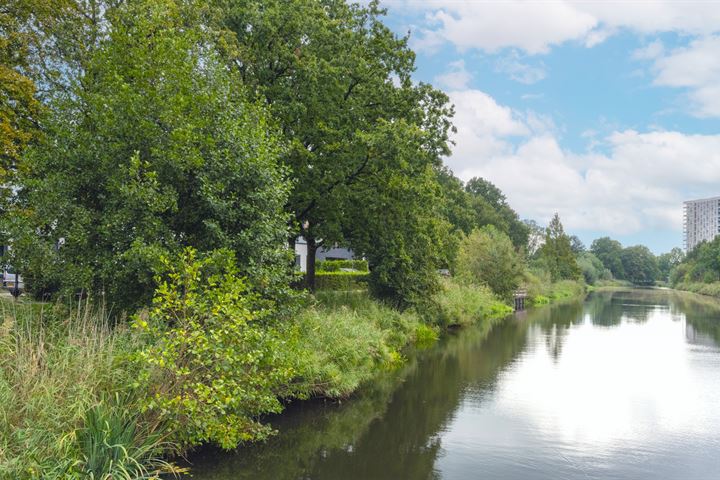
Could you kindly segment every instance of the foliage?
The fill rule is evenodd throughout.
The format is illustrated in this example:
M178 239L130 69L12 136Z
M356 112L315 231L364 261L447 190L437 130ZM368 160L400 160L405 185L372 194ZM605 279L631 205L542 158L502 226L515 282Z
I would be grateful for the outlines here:
M231 2L216 0L225 26L234 33L234 41L227 44L227 55L245 83L264 99L281 127L290 150L281 158L291 173L293 187L287 206L294 218L295 226L308 243L308 284L314 284L314 253L320 244L346 243L356 252L364 253L371 263L373 292L405 305L438 288L427 272L434 271L437 254L430 251L440 240L432 231L432 214L416 208L416 202L402 202L411 194L436 188L437 180L425 178L427 169L441 166L441 156L449 153L448 142L451 112L446 95L426 84L412 82L415 55L408 47L407 38L399 38L381 21L385 13L375 0L366 4L304 0L242 0ZM376 247L366 237L375 233L380 237ZM385 211L381 203L393 199L391 211Z
M653 285L659 274L656 258L648 248L641 245L624 248L621 253L621 258L625 275L625 279L635 284L642 285Z
M482 322L488 327L498 320L504 318L512 312L512 308L507 305L501 300L487 287L450 280L442 280L442 290L433 296L432 302L423 309L423 316L426 322L445 328L452 326L467 326Z
M350 269L362 272L369 272L367 260L361 260L328 260L316 262L316 272L335 272L344 269Z
M80 473L85 478L108 480L131 480L160 479L162 473L181 473L185 469L179 469L161 459L172 450L173 445L162 441L162 436L147 427L140 429L143 422L142 416L136 406L128 408L134 403L117 395L111 400L105 399L85 412L83 427L76 432L76 437L82 459Z
M612 278L612 274L594 254L588 251L584 251L578 255L577 260L578 265L583 275L585 282L589 285L595 285L600 280L609 280Z
M457 275L473 282L486 285L501 298L509 299L514 291L518 286L524 270L524 265L521 255L517 253L509 237L492 226L488 226L475 230L461 242L458 255L456 271Z
M347 290L366 289L369 276L368 272L352 271L321 271L316 274L316 290Z
M93 49L81 57L79 70L65 69L67 75L78 75L70 79L68 95L59 87L51 97L45 139L27 155L30 172L22 178L17 218L22 220L12 233L18 265L37 294L59 289L71 295L84 289L125 310L148 304L154 288L153 274L160 265L157 259L191 245L203 252L225 247L234 251L244 274L252 277L265 292L282 293L290 268L285 247L287 217L283 210L289 188L277 160L281 151L274 127L263 108L248 102L238 74L229 71L213 47L213 33L199 25L193 3L142 0L137 2L104 4L87 19L99 17L103 27ZM80 50L84 45L72 45L67 51Z
M602 237L593 241L590 250L603 264L606 268L610 270L614 278L619 279L625 279L625 273L622 261L621 254L623 247L619 242L608 237Z
M659 273L659 279L665 281L669 281L671 273L676 267L682 263L685 257L685 253L679 247L675 247L669 252L662 254L657 257L657 261Z
M125 328L111 329L105 312L83 305L80 309L68 312L65 308L31 304L10 304L0 300L4 322L0 327L0 470L5 478L85 478L91 462L90 453L82 442L88 427L86 421L88 413L110 398L117 389L127 389L137 373L124 360L136 344ZM159 462L156 456L159 449L166 453L174 448L170 443L158 443L160 426L134 415L127 425L134 433L124 444L126 465L141 461L148 472L169 466ZM139 413L139 405L123 394L111 407L106 407L101 415L106 420L116 412L130 410Z
M0 10L0 190L0 200L6 201L7 187L15 182L15 171L23 168L21 155L25 147L38 136L41 105L36 96L36 86L32 79L28 77L27 71L29 67L30 45L32 41L32 30L27 27L32 17L38 20L47 18L50 9L40 0L6 0Z
M475 177L468 181L464 188L471 196L474 209L477 213L476 226L482 226L488 224L496 226L498 230L505 232L517 248L527 248L530 231L527 225L520 220L516 212L510 207L504 194L496 186L486 179Z
M254 294L236 267L234 257L227 251L219 251L199 260L195 251L188 247L176 262L163 258L168 275L159 284L151 311L134 317L133 326L144 333L147 346L137 353L137 361L144 372L139 380L140 386L151 393L146 407L167 421L180 442L189 445L212 441L225 448L234 448L239 442L266 438L272 430L258 421L258 415L270 412L278 412L283 408L278 398L293 393L291 381L296 374L297 351L295 333L291 325L273 322L274 304Z
M682 262L678 264L672 272L670 276L671 283L676 284L683 282L690 283L712 283L720 281L720 237L717 237L709 242L702 242L689 252L687 254Z
M301 387L314 395L334 397L345 397L357 389L359 385L375 376L378 370L398 363L402 360L401 351L406 345L416 341L418 334L427 336L426 328L421 323L418 315L409 310L402 313L370 298L366 292L318 292L319 303L301 313L299 317L300 336L304 350L301 355L303 362Z
M540 254L550 274L553 281L577 279L581 273L571 247L570 239L565 233L557 212L546 229L545 241L540 250Z

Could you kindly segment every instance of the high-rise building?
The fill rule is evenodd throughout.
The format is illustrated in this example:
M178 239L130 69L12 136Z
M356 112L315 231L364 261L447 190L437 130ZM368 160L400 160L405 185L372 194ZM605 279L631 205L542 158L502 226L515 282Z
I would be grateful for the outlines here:
M684 246L686 251L690 251L701 242L713 240L720 232L720 197L713 197L713 198L694 200L684 202L684 216L683 220L684 232Z

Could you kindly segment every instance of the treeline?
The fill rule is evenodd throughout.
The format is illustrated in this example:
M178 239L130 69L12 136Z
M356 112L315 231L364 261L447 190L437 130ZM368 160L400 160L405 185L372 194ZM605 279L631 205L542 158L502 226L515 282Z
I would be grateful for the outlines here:
M711 241L702 242L684 256L677 256L674 260L669 278L671 285L676 288L712 296L720 297L720 236Z

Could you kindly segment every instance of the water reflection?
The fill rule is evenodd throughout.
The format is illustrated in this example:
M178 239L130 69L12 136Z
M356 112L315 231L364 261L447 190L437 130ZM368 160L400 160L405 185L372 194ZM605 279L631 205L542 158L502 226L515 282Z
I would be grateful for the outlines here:
M228 454L209 450L195 456L194 479L400 479L529 478L548 479L577 478L710 478L720 466L720 414L715 407L720 401L720 303L674 292L653 290L594 291L585 302L572 302L532 311L511 319L490 332L470 328L447 337L434 348L416 355L403 370L391 373L343 405L315 403L296 405L273 422L281 433L267 443Z

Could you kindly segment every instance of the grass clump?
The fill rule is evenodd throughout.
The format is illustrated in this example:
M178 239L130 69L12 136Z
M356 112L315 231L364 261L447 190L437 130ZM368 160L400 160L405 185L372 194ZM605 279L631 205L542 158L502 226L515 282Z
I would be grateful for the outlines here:
M512 308L497 298L489 288L485 286L445 279L442 283L442 290L434 296L424 315L428 323L433 323L442 328L453 326L467 326L478 322L503 318L512 312Z
M160 460L160 456L169 451L169 445L160 438L160 426L138 416L131 417L117 412L139 411L139 406L123 396L111 405L101 407L119 386L128 386L135 374L125 360L134 347L134 339L124 327L112 328L104 311L92 309L87 303L70 312L61 308L44 308L37 305L1 301L3 320L0 330L0 478L26 479L79 478L107 479L156 478L162 472L172 471L172 466ZM117 428L113 418L123 418L123 435L115 435ZM99 460L100 456L110 461L102 469Z
M427 337L429 328L422 325L420 317L412 311L401 312L374 300L364 291L348 291L344 292L317 292L317 302L299 314L299 325L301 342L305 349L303 375L304 387L309 395L333 397L346 397L357 389L359 385L373 377L379 369L396 365L402 361L402 351L407 345L416 341L418 333Z

